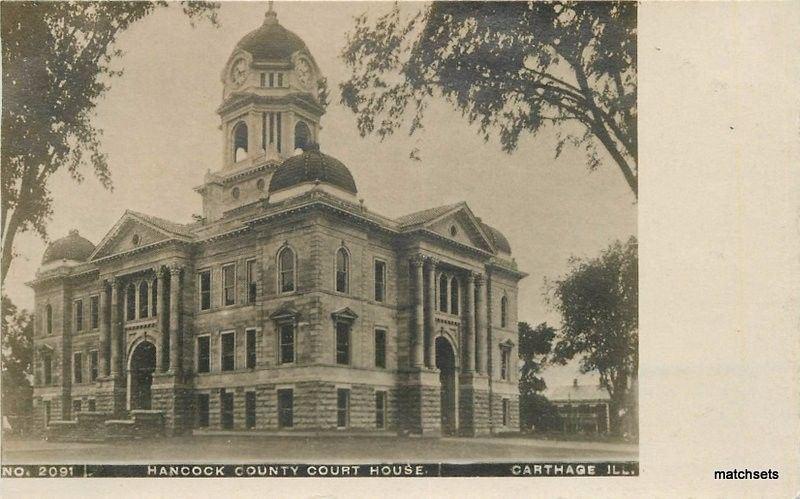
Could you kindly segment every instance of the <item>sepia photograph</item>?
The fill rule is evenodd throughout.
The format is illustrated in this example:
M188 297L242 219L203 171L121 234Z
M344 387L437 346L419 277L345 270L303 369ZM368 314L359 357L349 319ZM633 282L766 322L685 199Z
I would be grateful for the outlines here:
M639 474L639 323L637 81L637 2L8 2L2 2L2 476L236 477L257 476L635 476Z

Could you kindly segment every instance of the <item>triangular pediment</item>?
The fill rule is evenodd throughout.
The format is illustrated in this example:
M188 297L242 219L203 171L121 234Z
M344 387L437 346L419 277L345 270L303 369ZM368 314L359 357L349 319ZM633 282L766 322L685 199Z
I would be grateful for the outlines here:
M438 235L464 245L473 247L484 251L495 252L492 242L487 236L481 227L479 222L465 203L462 203L449 212L442 215L437 218L430 221L423 225L424 228L433 232Z
M177 234L157 225L145 217L133 212L127 211L108 233L98 245L89 260L94 260L131 251L140 248L151 246L155 244L172 240L181 240L185 241L191 239L185 234Z

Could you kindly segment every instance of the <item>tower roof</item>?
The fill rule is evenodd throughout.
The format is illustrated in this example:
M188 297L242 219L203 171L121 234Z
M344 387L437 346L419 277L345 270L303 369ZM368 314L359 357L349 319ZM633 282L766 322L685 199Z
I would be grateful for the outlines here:
M52 262L62 260L68 260L80 262L86 261L93 252L95 248L94 244L87 239L79 235L78 231L73 229L67 236L56 240L49 244L44 253L42 261L42 265Z
M271 178L269 189L270 193L306 183L318 181L332 185L355 195L357 191L354 179L348 168L338 159L320 152L318 145L312 144L301 154L288 158L280 165Z
M237 48L250 53L254 62L285 60L290 58L295 52L303 50L308 52L306 45L300 37L285 28L278 22L276 13L270 7L261 26L244 36L237 44Z

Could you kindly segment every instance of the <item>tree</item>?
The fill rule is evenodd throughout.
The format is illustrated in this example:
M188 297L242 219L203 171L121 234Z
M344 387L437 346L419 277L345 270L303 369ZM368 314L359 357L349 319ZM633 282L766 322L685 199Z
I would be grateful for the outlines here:
M636 427L635 386L638 370L638 275L637 240L632 236L626 243L616 242L611 245L597 258L587 260L571 259L572 269L568 275L550 286L550 302L562 315L562 325L554 348L553 361L564 364L577 356L580 360L580 370L584 373L594 371L599 374L601 384L609 393L611 405L611 431L621 433L620 413L628 415L627 422L634 433Z
M436 2L409 17L401 15L399 6L371 21L365 13L357 17L341 56L351 72L349 79L340 85L341 102L355 114L361 137L374 133L383 139L407 124L410 135L423 128L423 116L430 100L441 97L458 109L486 140L496 131L505 152L514 152L523 131L535 135L549 124L557 130L556 158L566 144L584 148L590 170L601 164L597 146L604 148L616 164L634 195L638 196L636 81L636 2L535 2Z
M0 218L2 229L2 263L0 279L5 280L14 256L14 239L17 234L34 229L43 239L47 238L46 224L52 214L52 199L47 185L50 177L60 168L66 168L75 182L83 181L85 168L90 167L104 188L111 189L112 183L106 155L101 150L102 129L97 128L92 121L98 101L109 89L109 81L123 72L111 66L123 53L113 47L119 34L168 2L64 2L4 2L0 5L3 73L2 148L2 200ZM191 21L204 17L216 25L217 4L209 2L181 2L181 8Z
M2 296L2 334L1 338L2 364L2 401L1 414L8 419L14 430L18 430L20 425L24 425L25 418L31 414L32 406L32 388L31 383L32 371L33 315L24 310L18 310L8 297Z
M553 427L557 418L557 411L541 393L546 387L545 381L538 376L545 364L546 355L550 353L553 340L556 334L555 329L546 323L541 323L533 329L527 322L519 322L518 326L519 336L519 356L522 361L519 383L520 399L520 420L521 428L526 429L533 427L539 430Z

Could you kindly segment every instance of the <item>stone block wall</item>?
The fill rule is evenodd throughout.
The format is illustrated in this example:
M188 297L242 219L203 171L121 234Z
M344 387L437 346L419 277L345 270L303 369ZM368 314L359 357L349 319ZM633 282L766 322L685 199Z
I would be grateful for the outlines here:
M492 396L492 422L495 433L510 432L514 432L519 431L519 399L518 395L505 395L497 393ZM503 413L502 404L503 399L509 399L509 420L507 425L503 427Z

